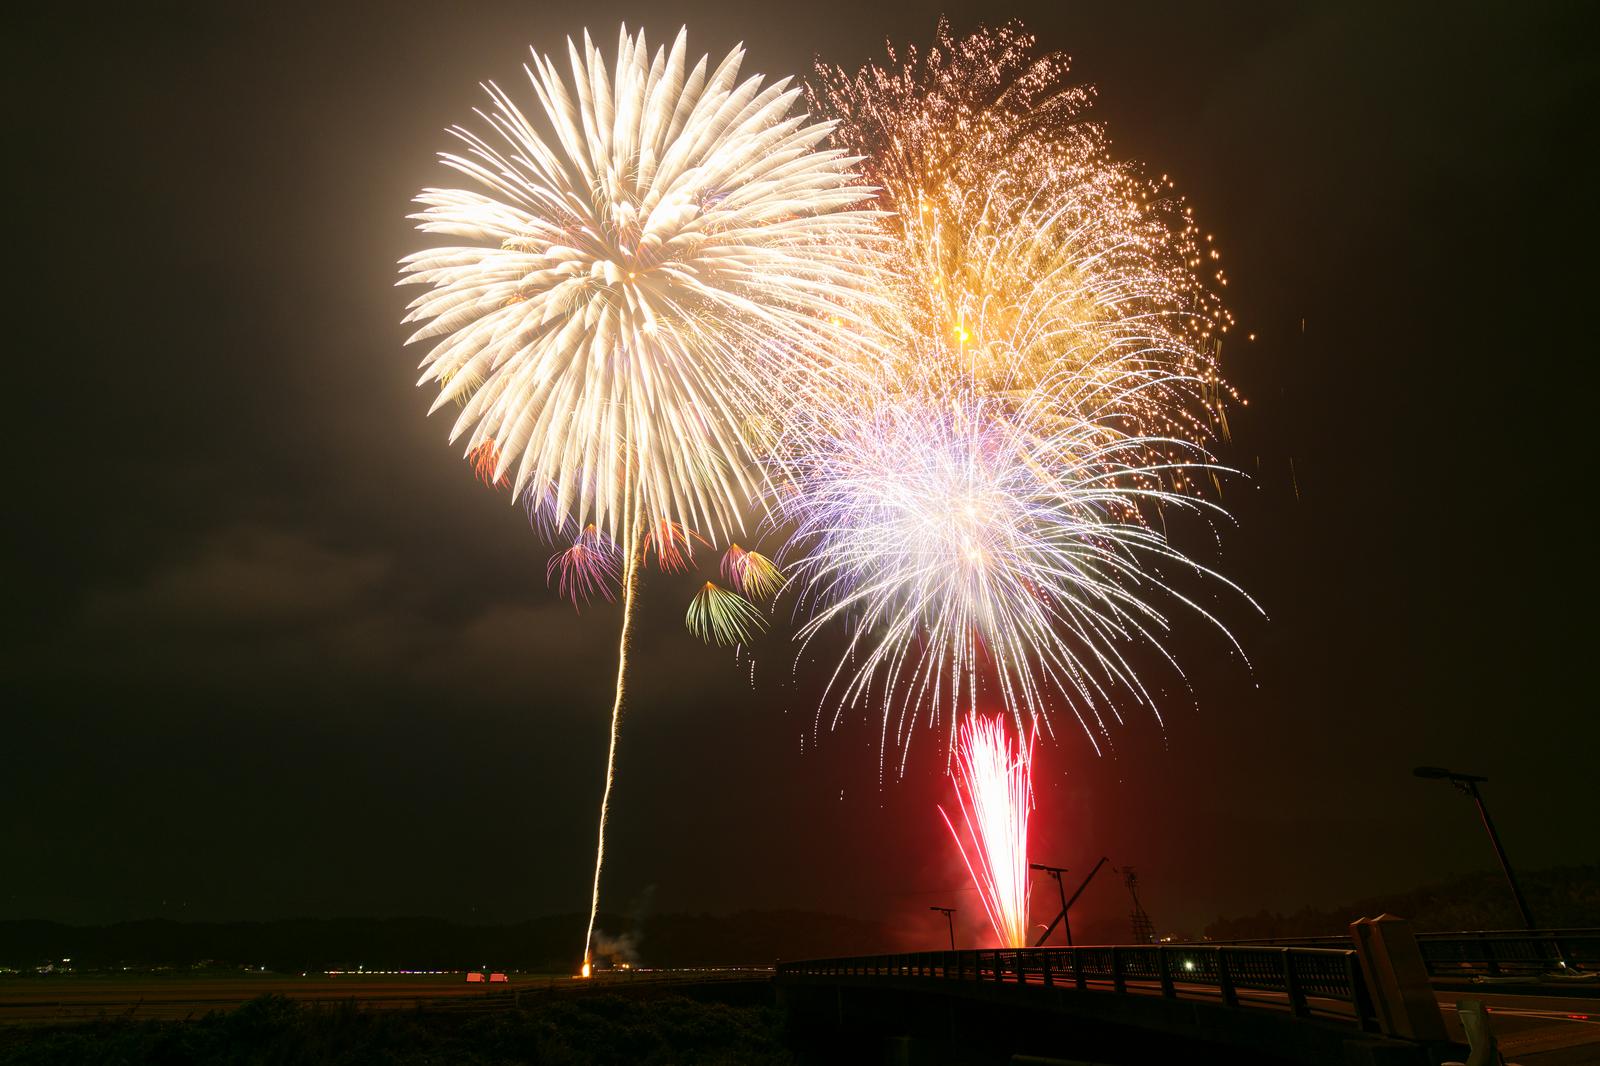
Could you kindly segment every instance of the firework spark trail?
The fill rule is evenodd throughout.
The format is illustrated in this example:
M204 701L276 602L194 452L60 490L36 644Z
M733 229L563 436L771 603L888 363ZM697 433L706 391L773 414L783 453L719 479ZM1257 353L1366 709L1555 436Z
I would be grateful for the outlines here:
M792 112L801 90L755 76L740 80L741 48L712 66L708 56L691 65L683 31L666 50L622 29L613 68L589 39L568 43L570 78L538 51L525 69L538 104L535 124L499 86L485 85L492 104L478 114L489 130L452 129L463 148L441 159L477 188L426 188L419 196L418 229L461 242L414 253L401 260L402 283L428 287L409 305L406 321L422 323L409 341L431 340L421 381L440 388L433 409L458 404L451 440L461 439L485 483L506 483L537 526L555 538L584 529L572 546L585 550L556 565L564 595L587 595L621 563L624 613L589 928L593 930L639 565L651 548L665 566L681 561L697 528L722 541L744 525L743 507L765 495L774 466L765 450L791 405L808 405L851 385L859 370L833 353L853 349L873 293L872 248L882 243L876 214L846 152L822 147L833 126ZM600 543L620 544L620 560L592 551Z
M659 570L669 573L677 573L687 569L693 564L693 552L695 541L705 545L705 539L679 524L668 520L660 520L644 535L642 549L646 562L654 552Z
M895 297L879 327L889 333L894 376L931 386L1019 399L1075 370L1081 384L1142 367L1161 380L1125 412L1143 434L1206 443L1210 420L1227 389L1217 371L1217 342L1233 321L1218 299L1203 266L1217 256L1166 178L1151 181L1112 157L1104 129L1086 118L1093 92L1071 82L1068 57L1037 52L1033 38L1015 24L958 38L942 22L932 48L889 52L887 66L868 65L853 73L823 66L813 96L818 109L841 120L838 141L862 156L869 180L880 189L896 269L884 276Z
M1110 155L1104 131L1084 118L1091 93L1069 83L1066 57L1035 52L1033 39L1014 25L957 39L942 24L934 46L851 72L823 67L814 102L842 122L838 140L866 158L862 167L889 210L882 223L892 251L881 282L889 299L872 309L872 385L829 409L806 412L785 426L786 483L772 495L772 507L794 530L784 554L805 620L797 633L804 645L832 624L842 624L847 641L817 711L833 703L833 724L849 709L881 710L880 751L899 745L903 770L913 725L957 724L991 688L1008 716L1052 732L1050 713L1069 708L1098 750L1119 716L1117 693L1160 713L1129 652L1142 644L1177 669L1164 647L1176 603L1222 628L1219 618L1184 590L1183 574L1229 583L1166 540L1168 513L1227 518L1199 489L1222 473L1207 451L1224 392L1216 366L1217 341L1232 323L1204 272L1209 253L1187 207Z
M692 601L686 615L686 625L690 632L707 642L722 645L741 645L747 643L752 635L765 630L766 620L765 615L741 595L724 589L708 580Z
M618 548L591 524L578 535L570 547L552 556L546 568L547 584L556 580L559 594L577 606L580 599L587 601L598 593L608 601L614 599L609 585L619 579Z
M834 723L850 707L881 707L884 753L892 736L906 758L912 728L921 719L934 726L946 710L953 730L963 703L975 710L980 675L1015 721L1049 722L1051 706L1065 702L1096 746L1118 714L1110 695L1115 689L1154 709L1154 699L1125 655L1125 646L1144 643L1168 659L1162 641L1173 623L1157 601L1174 599L1223 629L1216 617L1161 572L1170 569L1234 584L1180 552L1143 513L1154 504L1204 514L1223 514L1217 504L1164 487L1164 479L1185 464L1149 461L1156 449L1187 448L1190 468L1212 469L1204 453L1190 445L1118 432L1115 405L1096 409L1102 417L1064 420L1047 392L1045 417L1035 419L1031 403L994 418L990 402L910 395L847 412L833 411L794 462L794 487L775 501L795 527L792 579L809 616L797 633L806 642L836 621L846 628L847 645L823 698L835 704Z
M776 595L782 590L786 580L780 569L774 562L758 552L745 550L739 544L733 544L726 550L721 566L721 572L737 592L753 599L766 599Z
M637 529L630 531L624 545L627 560L623 577L623 619L618 645L618 665L613 706L610 720L605 778L600 809L590 911L584 942L585 948L581 971L583 977L591 977L593 932L599 906L601 876L604 860L606 827L609 814L609 803L614 784L616 755L625 690L626 666L634 614L633 608L637 585L640 555L634 546L637 536Z
M743 53L737 49L708 73L706 58L690 70L682 32L669 54L623 32L614 77L593 43L569 44L573 87L550 60L534 52L529 77L555 141L539 133L504 91L488 85L493 106L483 115L505 147L462 127L452 130L467 150L441 158L489 191L427 188L419 197L418 229L472 241L466 246L430 248L402 259L403 283L432 287L412 303L406 321L427 321L409 340L440 338L424 359L423 381L441 385L434 409L461 402L451 439L467 434L470 448L495 442L499 476L515 467L514 491L554 487L556 511L620 541L629 502L620 490L624 468L632 466L647 526L663 520L722 536L741 525L739 508L761 489L751 427L773 419L779 401L811 396L841 373L830 353L852 339L865 281L862 248L876 240L875 214L855 208L870 192L851 181L850 161L839 151L818 149L831 125L788 115L801 90L737 76Z
M1037 731L1031 732L1026 747L1012 742L1004 716L970 715L963 719L958 735L952 776L966 840L942 806L938 808L973 880L1001 947L1027 947L1029 888L1028 841L1029 820L1033 803L1032 760Z

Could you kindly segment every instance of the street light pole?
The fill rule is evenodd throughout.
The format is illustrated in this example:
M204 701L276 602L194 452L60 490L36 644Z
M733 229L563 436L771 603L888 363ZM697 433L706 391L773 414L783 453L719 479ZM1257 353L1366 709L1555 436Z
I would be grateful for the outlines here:
M950 946L952 951L956 950L953 928L953 920L952 915L957 909L937 906L932 906L928 909L943 913L947 920L947 925L949 932Z
M1072 946L1070 923L1067 918L1068 905L1064 889L1063 876L1068 868L1051 866L1039 863L1030 863L1030 869L1044 872L1056 881L1061 904L1061 920L1066 923L1065 929L1068 947Z
M1456 772L1442 768L1425 766L1414 769L1414 775L1420 778L1448 780L1458 791L1473 798L1510 888L1519 912L1527 929L1532 930L1536 928L1536 924L1516 878L1491 816L1478 788L1478 784L1487 781L1486 777Z
M1475 801L1483 823L1492 843L1526 927L1531 930L1537 928L1530 909L1520 888L1493 821L1480 793L1476 781L1470 781L1465 790Z
M1034 946L1043 946L1058 922L1064 924L1068 947L1073 946L1068 915L1070 908L1077 900L1102 866L1108 861L1107 857L1102 857L1077 889L1071 898L1063 898L1061 911L1046 928ZM1057 881L1058 887L1062 887L1061 875L1067 868L1055 868L1040 864L1030 864L1031 868L1049 872Z

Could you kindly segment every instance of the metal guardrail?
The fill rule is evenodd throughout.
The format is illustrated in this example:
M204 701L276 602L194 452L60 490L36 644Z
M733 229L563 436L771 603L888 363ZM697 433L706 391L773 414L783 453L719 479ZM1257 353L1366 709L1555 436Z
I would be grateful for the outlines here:
M930 952L800 961L779 964L776 977L880 978L920 978L940 982L1105 990L1120 994L1158 995L1168 999L1214 999L1229 1007L1286 1010L1296 1016L1339 1020L1377 1032L1377 1016L1355 950L1291 947L1182 945L1004 949Z
M1505 978L1509 977L1538 978L1551 974L1575 974L1600 970L1600 929L1497 931L1419 934L1417 939L1431 978L1471 977Z
M1552 974L1600 973L1600 928L1573 929L1460 931L1420 933L1415 935L1430 977L1438 979L1483 977L1496 978L1537 978ZM1270 946L1339 947L1351 944L1349 936L1328 936L1235 941L1225 942L1234 946Z

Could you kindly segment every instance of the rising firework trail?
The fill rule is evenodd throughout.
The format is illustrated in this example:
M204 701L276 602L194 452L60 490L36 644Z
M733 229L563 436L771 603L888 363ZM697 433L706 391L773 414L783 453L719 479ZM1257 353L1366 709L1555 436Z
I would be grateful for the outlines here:
M691 64L683 31L666 51L622 30L613 66L588 39L567 46L570 77L537 51L526 68L537 108L530 114L493 83L479 129L453 128L462 148L441 158L471 185L423 189L417 228L458 242L417 252L402 260L403 282L429 287L410 305L407 321L425 322L410 339L432 341L421 382L440 389L434 408L460 405L450 439L462 440L485 482L506 485L539 527L570 542L549 575L574 602L619 582L623 616L584 963L588 972L640 565L652 548L661 562L680 561L698 529L721 541L744 527L743 506L768 490L767 428L784 422L783 405L806 403L842 384L834 352L854 347L860 294L866 290L875 216L859 206L867 195L843 152L820 147L832 125L792 113L800 90L738 74L744 51ZM728 617L708 606L708 623Z
M941 805L939 809L977 889L1000 946L1014 948L1027 947L1029 890L1028 829L1033 800L1031 772L1036 732L1030 733L1027 745L1013 742L1004 716L969 715L962 722L957 736L952 773L961 821L960 830Z

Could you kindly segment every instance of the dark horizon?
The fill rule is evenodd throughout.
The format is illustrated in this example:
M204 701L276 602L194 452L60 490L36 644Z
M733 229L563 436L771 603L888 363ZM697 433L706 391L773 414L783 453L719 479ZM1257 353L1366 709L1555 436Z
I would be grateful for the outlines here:
M517 510L473 480L416 380L393 263L420 241L404 218L419 187L443 180L434 156L492 78L519 93L522 57L588 25L609 51L619 20L665 38L686 22L695 54L748 43L747 71L807 76L814 56L849 67L882 55L882 41L927 42L942 10L959 33L1015 14L1046 48L1070 53L1120 156L1172 177L1222 251L1238 326L1222 368L1245 397L1219 458L1247 474L1224 490L1238 527L1185 545L1257 596L1270 619L1219 600L1254 667L1191 618L1173 641L1190 679L1156 674L1165 727L1136 707L1100 757L1064 715L1040 746L1034 858L1085 873L1101 855L1136 868L1156 927L1196 930L1215 917L1334 903L1488 868L1494 861L1469 801L1410 772L1431 763L1479 773L1513 863L1530 870L1600 860L1592 782L1600 725L1586 708L1583 611L1593 582L1564 514L1581 511L1582 382L1594 231L1580 149L1596 78L1576 3L1393 12L1379 5L1241 3L1220 12L1141 4L1114 7L809 4L800 19L749 6L592 4L578 16L495 2L444 17L434 7L246 12L181 5L158 12L24 16L7 42L20 143L12 197L28 274L13 317L23 372L9 552L13 602L0 655L3 917L85 922L420 914L509 923L587 905L618 608L601 602L576 615L544 585L545 549ZM958 905L969 940L980 910L934 808L947 789L935 738L916 736L904 778L879 769L878 729L858 716L813 739L819 673L775 639L758 646L755 670L682 631L693 576L646 576L601 909L712 912L795 907L892 923L925 921L929 904ZM1085 922L1122 915L1128 898L1112 879L1084 897Z
M283 973L332 969L457 969L474 965L561 973L571 965L571 943L585 927L587 912L577 911L503 923L461 923L428 916L292 918L263 921L207 922L149 919L88 926L0 919L0 973L8 966L25 973L45 967L76 972L169 967L224 969L243 966ZM675 967L768 965L775 960L930 950L945 942L943 916L875 921L801 910L747 910L721 915L642 911L599 914L594 962L601 967ZM1330 909L1226 916L1197 931L1158 930L1158 935L1180 942L1315 938L1345 935L1352 920L1385 914L1404 915L1418 933L1450 934L1462 930L1517 929L1520 925L1499 870L1343 903ZM1588 924L1600 903L1600 864L1524 873L1524 886L1544 926L1570 929ZM1088 921L1074 908L1073 931L1075 945L1132 943L1127 915ZM958 943L960 949L982 945L981 935ZM1064 942L1059 928L1049 940L1053 947Z

